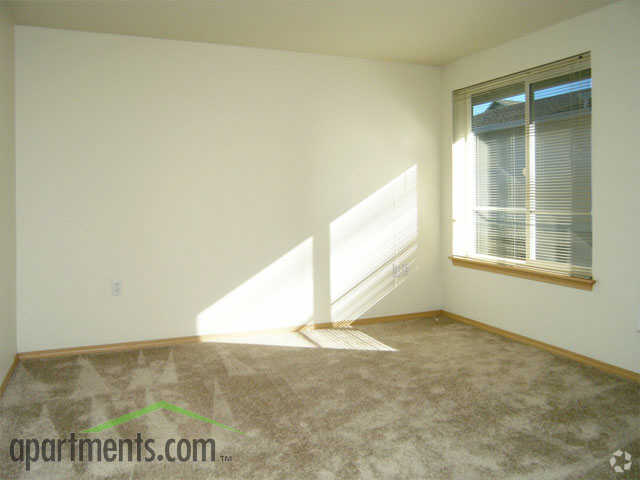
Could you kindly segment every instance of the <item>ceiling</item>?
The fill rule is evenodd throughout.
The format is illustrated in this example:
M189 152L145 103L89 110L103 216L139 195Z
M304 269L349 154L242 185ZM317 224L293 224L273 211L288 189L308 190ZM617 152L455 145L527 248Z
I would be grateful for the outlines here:
M493 46L610 3L615 0L74 0L0 0L9 6L17 24L76 30L227 44L436 65L443 65L468 54Z

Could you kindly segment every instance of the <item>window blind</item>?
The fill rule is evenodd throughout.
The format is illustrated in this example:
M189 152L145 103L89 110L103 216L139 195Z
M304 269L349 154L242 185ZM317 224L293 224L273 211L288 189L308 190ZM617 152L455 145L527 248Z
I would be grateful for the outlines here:
M453 199L453 254L500 263L519 264L530 268L576 276L590 278L592 259L591 171L591 74L589 53L574 57L454 92Z

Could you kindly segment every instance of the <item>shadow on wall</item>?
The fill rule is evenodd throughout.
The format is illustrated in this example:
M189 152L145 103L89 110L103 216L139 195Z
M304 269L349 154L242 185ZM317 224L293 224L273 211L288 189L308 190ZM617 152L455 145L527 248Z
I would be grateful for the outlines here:
M330 263L330 298L332 323L340 328L348 326L406 280L410 267L414 264L417 247L417 169L414 165L329 224L330 242L330 259L320 259ZM313 237L309 237L221 299L197 315L197 333L201 335L247 332L283 328L302 328L314 322ZM330 348L390 349L381 347L372 339L363 339L361 332L311 331L299 331L296 339L288 338L296 346L310 346Z

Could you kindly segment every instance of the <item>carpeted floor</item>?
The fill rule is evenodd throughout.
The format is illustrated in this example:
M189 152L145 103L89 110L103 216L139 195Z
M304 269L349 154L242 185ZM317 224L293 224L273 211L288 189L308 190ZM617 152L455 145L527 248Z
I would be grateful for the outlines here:
M234 343L212 343L21 362L0 402L0 478L105 478L116 479L267 478L334 479L368 478L454 479L640 479L640 386L533 348L455 322L425 319L340 330L324 330L234 340ZM72 431L80 438L106 440L110 438L135 439L137 433L163 447L166 439L214 438L216 462L127 462L70 462L66 445L62 450L63 461L33 461L27 473L25 463L9 458L11 439L67 439ZM82 434L78 432L162 400L237 429L241 434L168 409L157 410L98 433ZM613 466L609 465L612 454L620 449ZM630 468L623 452L632 455Z

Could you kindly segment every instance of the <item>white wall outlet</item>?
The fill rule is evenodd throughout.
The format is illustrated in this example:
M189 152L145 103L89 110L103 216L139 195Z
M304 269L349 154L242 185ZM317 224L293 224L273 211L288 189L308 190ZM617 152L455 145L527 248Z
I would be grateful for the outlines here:
M396 277L400 277L407 276L409 272L409 268L408 264L404 263L394 263L393 266L393 276Z
M112 296L120 296L122 292L122 282L119 280L112 280L111 285L111 290Z

